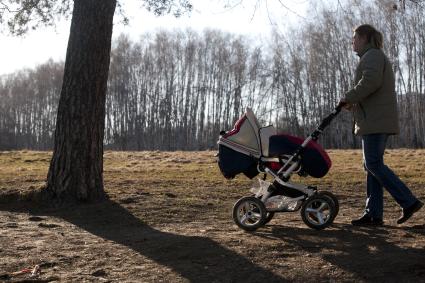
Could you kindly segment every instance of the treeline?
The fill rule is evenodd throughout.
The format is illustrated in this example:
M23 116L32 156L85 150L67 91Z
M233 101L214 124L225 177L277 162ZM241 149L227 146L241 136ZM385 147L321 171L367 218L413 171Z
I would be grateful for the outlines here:
M0 150L21 149L30 149L45 150L53 148L53 135L55 127L56 117L56 112L61 88L63 72L63 63L56 63L51 60L33 70L23 70L7 76L0 77Z
M425 107L425 38L424 7L413 2L406 2L406 6L394 8L391 1L379 0L367 2L351 0L332 8L312 9L310 20L284 34L274 31L265 44L249 38L213 30L206 30L202 33L191 31L161 31L154 34L146 34L136 43L123 34L115 41L112 51L105 120L105 148L124 150L189 150L215 148L219 130L230 129L247 106L251 107L264 124L273 124L282 131L305 137L337 103L342 94L352 85L354 69L358 59L351 49L352 28L367 21L383 31L385 38L385 51L393 62L396 75L402 133L391 141L393 147L424 147L425 119L423 114ZM50 61L33 70L26 70L0 78L0 150L27 148L44 150L52 148L56 110L61 87L63 64ZM352 135L352 119L350 113L343 113L327 130L320 140L327 148L342 148L359 147L358 140Z

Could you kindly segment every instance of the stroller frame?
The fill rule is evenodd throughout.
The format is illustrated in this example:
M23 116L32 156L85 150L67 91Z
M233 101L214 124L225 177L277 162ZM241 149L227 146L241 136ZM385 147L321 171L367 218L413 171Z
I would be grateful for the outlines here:
M262 187L256 191L254 195L243 197L236 202L233 209L233 219L238 226L247 231L253 231L268 223L273 217L275 212L293 212L301 209L301 213L302 219L306 225L314 229L320 230L325 228L332 224L339 211L339 203L337 198L331 193L327 191L318 192L317 187L293 183L289 181L292 174L297 173L302 176L301 158L307 147L311 141L316 141L330 123L340 112L343 105L338 105L328 116L324 118L320 124L297 148L293 154L289 155L285 155L285 161L280 169L276 171L267 166L267 162L282 162L281 156L277 157L269 157L264 155L261 138L260 141L260 155L258 158L257 171L264 174L263 181L268 175L272 176L272 186L270 182L267 187ZM284 197L286 202L293 202L293 206L289 208L285 205L281 208L274 209L266 208L266 204L276 190L279 185L283 188L299 192L301 196L291 197ZM226 133L221 131L220 135L223 137ZM221 137L218 144L223 144ZM259 130L268 127L261 127Z

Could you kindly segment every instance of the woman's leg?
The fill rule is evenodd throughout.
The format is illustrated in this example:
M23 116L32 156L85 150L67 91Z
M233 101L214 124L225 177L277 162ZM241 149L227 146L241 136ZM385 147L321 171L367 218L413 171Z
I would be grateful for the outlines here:
M383 187L379 181L369 172L367 174L367 197L365 211L366 214L375 219L383 219Z
M383 156L385 151L386 144L388 136L387 134L372 134L362 136L363 151L365 167L369 174L371 174L376 180L376 182L371 181L370 186L372 187L371 192L372 196L369 199L368 203L369 207L373 213L378 213L379 203L382 194L378 195L379 191L376 184L378 183L387 189L387 190L402 208L407 208L413 205L417 200L413 195L408 187L395 175L393 171L384 164ZM369 186L369 180L373 180L372 178L368 178L368 188Z
M375 135L368 135L362 137L363 156L364 166L367 173L367 197L365 211L366 214L373 218L383 219L383 186L381 182L375 177L373 173L368 170L366 164L368 163L383 164L383 157L385 150L385 143L387 142L380 137Z

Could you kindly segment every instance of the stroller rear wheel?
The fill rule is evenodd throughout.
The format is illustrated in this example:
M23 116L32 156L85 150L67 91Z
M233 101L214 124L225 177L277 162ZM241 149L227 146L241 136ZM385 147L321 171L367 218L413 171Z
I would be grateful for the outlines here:
M255 197L250 196L248 197L244 197L238 200L235 204L233 208L233 220L238 226L244 230L249 231L254 231L259 228L265 224L268 217L266 208L261 200Z
M301 214L303 220L306 225L314 229L319 230L323 229L331 225L336 216L335 211L336 213L335 205L333 201L330 197L325 195L315 194L307 199L302 205Z
M266 218L264 222L264 225L270 222L273 218L275 214L275 212L270 212L268 211L266 215ZM254 194L250 196L254 197L256 195Z

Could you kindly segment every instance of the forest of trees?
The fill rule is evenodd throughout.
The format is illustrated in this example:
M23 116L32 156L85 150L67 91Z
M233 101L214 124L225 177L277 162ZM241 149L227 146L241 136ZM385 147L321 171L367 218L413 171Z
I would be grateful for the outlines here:
M119 150L195 150L215 148L220 130L228 130L249 105L264 124L273 124L282 131L300 136L306 136L334 107L343 93L351 86L355 67L358 59L351 49L352 30L358 24L368 22L384 33L384 48L394 67L400 112L401 134L390 141L393 147L425 147L425 121L425 9L422 4L407 1L405 7L395 7L387 0L364 1L350 0L335 9L311 10L314 16L284 33L273 31L266 42L260 42L248 37L212 30L197 32L191 30L161 31L145 35L136 42L122 34L113 44L107 94L105 126L105 148ZM0 77L0 150L25 149L47 150L52 149L57 109L63 74L64 63L49 61L32 70L24 70ZM328 148L350 148L359 146L358 141L352 134L352 116L347 111L335 120L319 141Z

